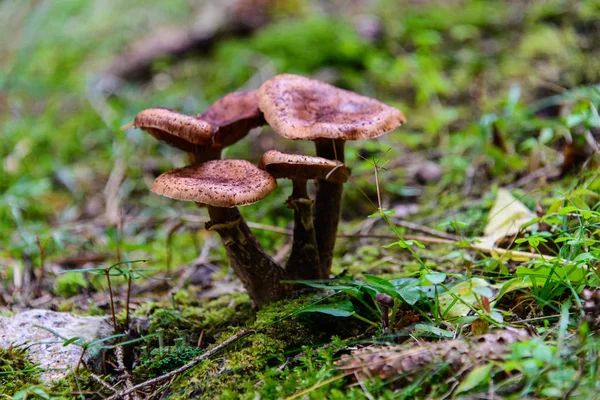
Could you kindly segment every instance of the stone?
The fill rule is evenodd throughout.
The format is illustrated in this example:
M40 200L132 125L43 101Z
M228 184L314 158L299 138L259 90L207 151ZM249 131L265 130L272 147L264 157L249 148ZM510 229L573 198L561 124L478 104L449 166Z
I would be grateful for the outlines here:
M44 382L54 381L64 377L77 366L84 348L75 344L63 345L66 340L77 337L88 343L93 341L111 336L114 332L109 317L76 316L72 314L39 309L35 309L15 314L9 317L0 316L0 347L21 346L28 348L29 359L41 366L44 370L40 378ZM86 350L83 361L91 370L98 373L102 371L103 350L92 347ZM111 343L107 341L101 344L105 345Z

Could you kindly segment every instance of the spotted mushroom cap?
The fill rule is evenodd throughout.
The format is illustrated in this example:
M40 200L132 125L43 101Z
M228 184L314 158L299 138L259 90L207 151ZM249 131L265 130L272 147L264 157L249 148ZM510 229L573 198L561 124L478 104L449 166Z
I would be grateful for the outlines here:
M279 134L289 139L303 139L307 140L326 139L359 140L378 137L396 128L406 122L404 115L397 109L370 98L346 90L340 89L326 83L291 74L282 74L274 77L263 83L258 92L259 106L268 124Z
M133 126L144 130L148 132L157 139L165 142L172 146L184 151L193 152L198 150L198 148L209 145L214 128L210 123L175 111L164 108L152 108L141 111L137 114L134 120Z
M154 182L151 189L154 193L177 200L192 201L218 207L231 207L251 204L261 200L269 195L277 186L276 180L267 172L260 169L250 162L243 160L212 160L193 166L176 169L160 175Z
M325 180L337 183L343 183L347 181L351 171L341 162L320 157L283 153L276 150L269 150L262 157L259 167L267 171L275 178L301 179L305 180L314 179L318 179Z
M216 128L213 137L213 146L218 147L226 147L238 141L247 135L250 130L254 128L265 124L264 117L258 106L258 99L256 91L240 91L230 93L215 102L204 112L198 115L198 118L209 123Z

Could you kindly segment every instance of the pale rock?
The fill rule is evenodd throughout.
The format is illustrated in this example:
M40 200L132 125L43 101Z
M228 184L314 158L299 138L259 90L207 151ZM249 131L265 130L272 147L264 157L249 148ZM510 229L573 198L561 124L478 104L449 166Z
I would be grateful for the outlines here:
M0 347L20 346L27 347L30 360L41 366L44 370L40 378L46 382L57 380L66 376L77 364L83 351L82 347L75 344L63 345L66 340L77 337L88 343L111 336L113 332L113 328L108 317L77 316L66 313L35 309L19 313L9 317L0 316ZM92 371L101 372L103 351L93 346L85 352L84 361ZM100 344L106 345L111 343L107 341Z

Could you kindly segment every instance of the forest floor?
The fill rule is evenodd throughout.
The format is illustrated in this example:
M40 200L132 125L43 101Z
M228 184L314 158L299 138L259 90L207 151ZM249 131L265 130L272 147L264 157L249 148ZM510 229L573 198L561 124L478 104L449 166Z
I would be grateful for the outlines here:
M225 14L211 2L175 1L0 1L0 43L0 156L0 311L4 316L35 307L87 315L110 315L113 306L120 331L129 333L128 364L140 398L321 398L344 399L403 398L596 398L599 386L600 220L600 4L596 1L405 1L355 2L237 1L236 13ZM120 130L142 109L161 105L196 115L229 91L256 88L268 78L283 71L309 76L377 99L402 110L409 122L381 139L348 143L345 162L353 171L346 188L331 280L298 284L307 288L299 296L255 310L230 268L218 237L204 229L206 210L151 194L149 187L157 174L186 164L185 154L161 144L141 130ZM36 367L27 363L22 352L13 349L0 359L0 394L8 398L106 398L125 389L116 370L107 369L102 386L85 369L55 384L41 384ZM282 260L289 250L292 213L284 204L292 186L282 182L279 189L266 199L241 210L266 250ZM312 154L311 144L285 140L265 126L227 150L225 158L242 157L255 163L269 149ZM206 29L212 39L189 45L184 26ZM385 293L393 299L386 330L376 294ZM162 55L158 37L175 38L173 55ZM125 50L141 46L148 51L145 65ZM168 375L195 358L194 367Z

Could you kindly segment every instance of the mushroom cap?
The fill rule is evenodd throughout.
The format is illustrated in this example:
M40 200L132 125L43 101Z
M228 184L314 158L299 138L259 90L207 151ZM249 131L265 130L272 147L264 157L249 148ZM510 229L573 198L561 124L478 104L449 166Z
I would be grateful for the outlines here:
M162 174L153 183L151 189L154 193L177 200L192 201L218 207L231 207L251 204L264 198L277 188L276 180L267 172L260 169L250 162L243 160L213 160L196 165L172 170Z
M215 102L204 112L198 115L198 118L207 122L216 128L216 130L213 135L213 147L226 147L238 141L247 135L250 130L254 128L265 124L264 117L258 106L258 97L256 91L239 91L230 93Z
M316 179L326 180L336 183L343 183L347 181L351 171L341 162L320 157L283 153L276 150L269 150L262 157L259 167L267 171L275 178L288 178L292 180L303 179L301 180Z
M268 124L280 135L290 139L302 139L306 140L327 139L358 140L378 137L396 128L406 121L404 115L397 109L370 98L346 90L340 89L326 83L291 74L282 74L274 77L263 83L258 92L259 105Z
M209 146L214 128L211 124L205 121L164 108L152 108L141 111L137 114L134 120L133 126L144 130L148 132L157 139L165 142L172 146L187 152L193 152L198 150L198 147Z

